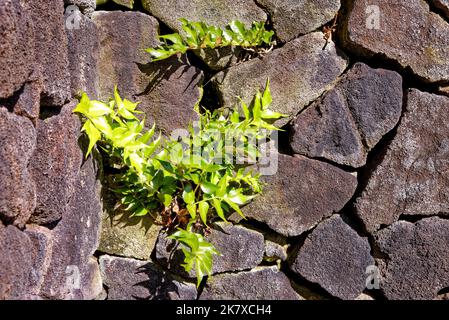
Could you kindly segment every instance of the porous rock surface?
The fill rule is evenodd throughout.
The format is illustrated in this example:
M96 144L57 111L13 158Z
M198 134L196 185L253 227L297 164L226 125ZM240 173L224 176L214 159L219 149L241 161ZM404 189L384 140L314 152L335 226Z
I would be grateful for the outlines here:
M445 299L449 285L448 247L449 181L448 98L449 75L448 0L352 1L324 0L282 1L268 0L208 1L114 0L104 5L92 0L54 0L36 1L0 0L0 299L355 299ZM214 222L207 237L224 256L215 256L211 275L196 289L195 274L182 272L183 253L166 236L160 225L116 211L106 180L118 168L109 168L96 151L86 158L86 136L80 133L81 119L72 113L80 92L86 92L91 99L109 100L116 84L122 96L139 103L148 127L155 122L165 136L199 118L192 107L199 101L205 108L212 101L215 107L233 108L239 102L238 95L248 104L258 89L270 79L273 102L270 108L288 116L275 124L286 130L279 133L278 150L273 155L275 174L263 176L263 193L241 209L247 219L229 216L230 223ZM154 63L144 49L160 45L159 35L181 30L180 17L223 27L236 18L249 27L253 21L267 21L267 28L274 31L276 42L254 55L238 47L200 50ZM370 280L378 280L379 289L371 292ZM334 26L336 32L323 34Z

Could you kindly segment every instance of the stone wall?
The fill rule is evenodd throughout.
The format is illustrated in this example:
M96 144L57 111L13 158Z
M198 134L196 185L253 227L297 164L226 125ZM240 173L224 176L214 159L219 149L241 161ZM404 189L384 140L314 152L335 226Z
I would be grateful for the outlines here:
M130 9L132 1L118 0L96 7L95 0L2 0L0 10L0 299L445 299L449 288L449 35L449 3L444 0L335 0L303 1L247 0L229 1L141 0ZM202 102L232 107L238 95L247 101L270 77L274 110L288 114L281 137L278 174L264 178L264 194L242 209L248 220L231 217L232 224L217 223L208 238L224 256L215 259L213 275L197 291L193 274L186 274L179 265L182 254L156 225L144 218L133 218L112 212L114 204L103 183L109 174L98 157L83 158L86 141L80 133L80 121L71 111L81 90L98 99L108 99L116 83L124 96L140 101L149 123L156 121L164 135L196 118L192 108L201 97L200 86L206 86ZM249 24L253 21L265 21L276 33L276 44L272 51L247 61L238 60L238 49L201 52L150 64L148 55L141 49L158 45L158 34L179 30L181 17L223 26L234 18ZM322 31L332 26L337 13L336 30L327 42Z

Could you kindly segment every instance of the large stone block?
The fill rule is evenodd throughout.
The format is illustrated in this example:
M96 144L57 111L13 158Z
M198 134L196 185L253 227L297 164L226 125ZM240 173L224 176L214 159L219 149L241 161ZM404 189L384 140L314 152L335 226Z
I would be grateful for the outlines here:
M131 100L142 101L139 108L146 113L146 122L150 127L155 120L158 127L168 136L173 129L186 127L188 122L198 118L193 108L200 97L200 90L198 86L203 76L200 70L183 62L178 61L176 57L156 63L149 63L150 57L143 49L158 46L157 32L159 25L156 19L148 15L138 12L100 12L93 13L93 19L98 29L100 48L98 64L98 98L106 100L112 97L114 86L117 85L122 95Z
M96 24L92 20L81 14L79 10L70 11L66 10L65 20L72 19L72 27L67 29L69 66L71 86L71 92L72 96L78 95L81 91L86 92L91 98L97 98L98 91L97 63L99 56L100 46Z
M141 217L130 217L130 213L114 210L115 203L113 197L106 194L103 198L103 208L101 236L98 250L111 255L115 255L143 260L148 260L154 249L161 227L153 223L153 221L149 216Z
M43 276L48 266L49 258L51 254L51 234L49 230L38 226L30 226L23 232L11 225L4 227L0 224L0 238L2 245L0 249L0 300L5 299L12 300L39 299L38 294L43 281Z
M35 62L34 55L34 32L31 18L26 9L19 1L11 0L6 0L0 2L0 19L1 23L0 34L0 99L8 98L21 88L33 71Z
M449 97L442 96L426 93L413 89L408 92L406 111L397 130L396 135L388 147L381 161L369 177L367 185L355 204L357 214L363 222L367 230L371 232L379 229L383 226L392 224L402 215L433 215L449 213L449 196L446 191L449 186L449 181L446 173L449 169L449 123L446 118L449 111Z
M437 298L439 291L449 286L449 221L435 217L431 217L412 223L404 221L399 221L375 234L376 243L385 258L379 259L380 281L380 289L388 299L403 300L428 300Z
M373 69L362 63L356 63L337 85L322 98L314 103L304 111L295 119L291 139L291 146L294 152L315 158L325 158L340 164L356 167L365 165L368 152L375 146L386 133L393 129L401 117L403 95L402 90L402 77L395 72L382 69Z
M36 63L39 64L43 82L42 99L41 103L48 106L61 106L70 99L70 76L68 66L68 44L65 30L64 9L64 3L60 0L46 0L42 1L28 1L26 5L33 21L36 58Z
M345 98L339 90L331 90L321 99L315 102L300 114L294 121L291 139L291 145L292 149L295 153L304 155L313 158L324 158L339 164L355 167L363 166L366 162L367 155L359 132L350 112L345 103Z
M277 36L281 41L286 42L291 40L301 35L314 31L323 25L331 21L340 9L340 0L305 0L301 1L295 0L255 0L262 6L267 9L270 15L273 26Z
M293 289L288 278L275 267L261 267L250 271L230 274L221 274L210 278L203 292L200 297L201 300L298 300L302 299Z
M88 300L96 298L102 291L97 262L91 259L98 245L101 223L100 185L97 179L97 170L94 162L90 156L82 165L75 186L76 191L71 198L61 219L53 230L53 245L51 261L40 293L44 298L59 299L84 299Z
M381 0L361 0L350 2L350 10L345 20L341 36L343 45L362 55L376 55L383 56L395 61L404 68L409 68L422 79L429 82L449 82L449 37L445 36L449 33L449 24L439 15L430 11L428 3L423 0L401 0L397 1Z
M183 0L142 0L142 4L144 8L171 28L178 31L182 31L180 19L184 18L191 21L201 21L211 25L223 27L228 24L233 20L238 20L250 26L253 21L266 21L267 17L264 11L255 4L254 0L240 0L236 1L230 0L215 1L199 0L192 0L187 2Z
M35 208L36 202L35 185L29 169L30 160L36 145L36 132L32 123L29 119L13 114L6 109L0 107L0 209L0 219L8 223L13 223L16 225L22 226L27 222Z
M265 184L263 195L257 197L242 210L246 217L265 223L273 230L285 236L297 236L317 225L323 219L341 210L354 194L357 184L356 176L329 164L300 156L294 157L278 154L278 172L274 175L261 177Z
M291 41L282 47L267 54L262 59L254 59L227 69L217 74L212 80L221 93L224 106L232 108L239 104L238 95L249 105L256 92L265 86L266 81L270 78L270 88L274 99L270 109L287 114L292 118L307 105L333 86L337 80L338 76L344 71L347 65L347 61L337 53L334 43L330 42L327 46L322 33L315 32ZM278 123L286 123L289 119L284 119Z
M76 107L76 103L71 103L64 106L59 114L46 119L37 121L37 140L36 147L30 162L29 169L35 183L39 186L36 190L37 201L35 210L30 221L37 224L44 225L50 224L59 220L68 209L67 204L70 200L75 192L81 164L83 160L83 155L78 141L80 134L80 122L77 115L72 114L72 110Z
M104 255L100 257L100 267L105 286L108 288L108 300L196 300L197 292L195 285L191 283L183 283L158 267L150 261L140 261L127 258L121 258Z
M334 216L319 224L307 238L297 254L291 266L292 270L311 282L317 283L332 295L341 299L354 299L358 297L365 288L367 275L365 273L368 266L374 265L374 260L370 253L371 249L367 238L363 238L358 235L356 231L346 224L340 216Z

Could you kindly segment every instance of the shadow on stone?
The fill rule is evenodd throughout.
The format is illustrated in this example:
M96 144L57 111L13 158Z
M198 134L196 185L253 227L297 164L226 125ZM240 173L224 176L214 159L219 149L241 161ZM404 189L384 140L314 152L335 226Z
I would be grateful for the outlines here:
M149 291L147 297L137 296L132 296L137 300L162 300L169 299L175 296L179 296L180 295L178 286L176 285L171 277L167 276L165 272L155 272L154 267L151 263L149 263L142 266L137 270L136 274L145 274L149 279L134 284L134 287L139 286L144 288Z
M169 81L172 75L179 70L182 70L178 78L181 78L188 70L191 66L185 55L177 55L171 57L167 59L156 62L152 62L145 64L135 62L141 72L145 74L151 79L143 92L137 94L137 96L142 96L151 93L153 89L159 85L163 80ZM196 71L190 82L185 88L184 92L189 88L191 84L198 80L198 77L202 77L202 72L197 68Z

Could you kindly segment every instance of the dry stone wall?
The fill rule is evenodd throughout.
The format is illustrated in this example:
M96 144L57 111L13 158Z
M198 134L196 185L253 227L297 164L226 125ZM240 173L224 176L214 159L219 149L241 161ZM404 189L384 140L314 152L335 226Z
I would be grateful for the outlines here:
M0 299L418 299L444 299L449 287L449 3L444 0L343 0L295 1L253 0L223 1L148 0L136 1L114 0L97 6L95 0L47 0L37 1L0 0ZM281 124L285 130L280 136L277 175L264 177L264 194L242 209L248 219L230 216L230 224L216 223L208 237L224 256L216 257L212 275L197 290L194 273L186 274L180 266L182 253L158 226L145 218L131 218L124 212L116 212L107 188L109 168L96 154L84 159L86 140L80 133L80 120L72 112L81 90L98 99L108 99L115 84L127 98L141 101L140 107L150 124L155 120L165 136L197 119L192 107L199 101L232 108L238 95L247 101L270 77L274 110L288 114ZM265 21L275 33L276 45L269 53L243 61L240 49L205 50L151 64L144 48L158 45L158 35L180 30L179 17L222 26L236 18L248 25L253 21ZM325 31L334 28L333 37L325 37Z

